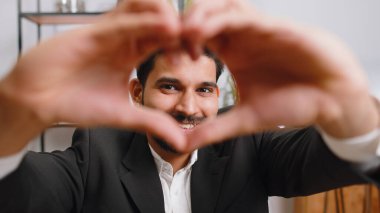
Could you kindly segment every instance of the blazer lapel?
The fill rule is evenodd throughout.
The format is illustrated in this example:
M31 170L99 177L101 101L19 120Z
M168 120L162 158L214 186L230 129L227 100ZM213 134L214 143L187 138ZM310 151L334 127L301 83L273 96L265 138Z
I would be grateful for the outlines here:
M155 213L164 213L165 211L163 194L160 179L152 156L148 146L146 135L136 134L132 141L128 151L122 162L122 166L120 174L121 181L126 189L141 212L146 213L154 212Z
M222 183L225 169L229 158L229 156L225 157L218 157L211 148L207 148L203 149L200 149L198 153L198 160L194 165L192 169L191 180L191 193L192 213L209 213L214 212L217 202L218 197Z

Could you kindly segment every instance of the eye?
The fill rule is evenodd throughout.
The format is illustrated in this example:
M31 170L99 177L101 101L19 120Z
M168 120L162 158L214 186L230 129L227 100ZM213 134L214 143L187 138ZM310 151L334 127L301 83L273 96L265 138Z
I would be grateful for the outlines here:
M162 85L159 87L162 89L171 90L175 90L176 88L174 85L166 84Z
M201 87L203 88L198 88L197 91L198 92L206 94L210 94L214 93L215 89L211 87Z
M177 86L170 84L163 84L159 86L159 88L162 92L167 93L174 93L178 91L179 89L178 90Z

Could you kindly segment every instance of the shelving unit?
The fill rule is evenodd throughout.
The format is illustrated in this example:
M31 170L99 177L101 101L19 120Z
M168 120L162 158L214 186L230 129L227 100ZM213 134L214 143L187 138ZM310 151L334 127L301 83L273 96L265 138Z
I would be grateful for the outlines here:
M41 39L41 27L45 25L50 26L61 25L84 24L90 24L96 22L104 12L91 12L69 13L47 12L41 11L41 0L36 0L36 4L37 8L35 12L24 12L22 9L22 0L18 0L17 4L18 24L18 56L20 56L22 52L23 46L23 20L27 20L32 23L36 24L37 32L37 44ZM73 127L76 125L65 123L59 123L51 126L50 128L56 128ZM45 133L43 132L40 137L40 151L45 151Z
M37 11L33 12L26 12L22 11L22 0L18 0L17 4L18 14L18 52L20 56L23 46L22 36L23 38L22 24L22 20L24 19L28 20L36 25L37 29L37 42L41 41L41 27L44 25L55 25L76 24L90 24L98 20L103 13L101 12L94 12L86 13L88 12L74 13L68 13L46 12L41 12L41 0L36 0L37 7Z
M21 13L21 18L24 18L30 21L39 25L50 25L71 24L89 24L94 22L97 21L102 13L98 12L88 13L55 13L49 12L51 13Z

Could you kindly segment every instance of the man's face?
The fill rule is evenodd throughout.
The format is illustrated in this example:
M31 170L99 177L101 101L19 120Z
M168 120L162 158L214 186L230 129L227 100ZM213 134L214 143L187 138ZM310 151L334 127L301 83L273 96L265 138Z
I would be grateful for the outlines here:
M219 91L216 82L216 67L215 62L210 58L204 55L194 62L187 54L179 54L170 59L162 55L157 57L154 68L149 74L144 88L141 89L141 92L132 90L132 95L135 101L145 106L161 110L173 116L178 122L180 126L186 132L190 131L204 119L210 117L216 116L218 109L218 97Z

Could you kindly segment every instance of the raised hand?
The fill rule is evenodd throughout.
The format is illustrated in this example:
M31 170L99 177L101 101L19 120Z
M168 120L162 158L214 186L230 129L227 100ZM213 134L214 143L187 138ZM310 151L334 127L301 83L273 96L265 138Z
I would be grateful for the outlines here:
M180 32L180 22L178 16L166 1L147 0L143 1L135 0L124 1L117 9L104 16L99 23L74 31L67 32L44 42L21 57L13 71L4 79L0 83L0 96L2 104L0 115L3 121L8 120L7 128L14 123L30 123L22 134L9 131L4 127L0 139L0 154L9 154L20 148L32 137L44 128L55 122L63 121L75 123L80 126L104 125L142 130L156 135L170 142L174 141L179 144L184 141L184 137L175 121L163 113L152 110L132 107L129 102L128 85L131 70L152 52L160 48L170 47L178 39ZM14 142L15 147L9 146L10 141Z
M300 126L316 124L333 136L343 138L363 134L375 128L378 120L374 105L368 93L367 83L360 67L347 48L331 35L320 30L297 25L268 17L258 12L243 0L210 0L196 2L187 12L184 18L183 35L191 53L195 57L199 56L199 51L204 45L216 52L225 62L233 74L237 82L240 96L240 101L234 109L217 119L198 126L189 139L188 150L238 135L248 134L264 130L274 129L277 125Z

